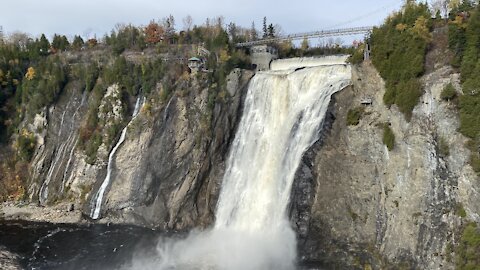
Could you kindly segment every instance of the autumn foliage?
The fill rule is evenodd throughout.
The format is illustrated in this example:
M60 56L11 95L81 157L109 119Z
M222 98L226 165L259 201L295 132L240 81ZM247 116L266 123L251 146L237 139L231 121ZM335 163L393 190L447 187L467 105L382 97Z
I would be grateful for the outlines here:
M146 43L151 44L155 44L160 42L164 39L165 31L163 27L154 21L151 21L147 26L145 29L145 39Z

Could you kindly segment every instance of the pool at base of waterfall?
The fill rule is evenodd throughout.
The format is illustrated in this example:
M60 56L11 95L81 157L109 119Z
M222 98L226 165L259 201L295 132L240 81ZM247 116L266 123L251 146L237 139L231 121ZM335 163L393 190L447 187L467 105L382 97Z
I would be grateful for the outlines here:
M77 270L84 269L128 269L133 257L140 253L144 256L155 256L157 240L164 233L146 228L123 225L114 225L94 224L86 225L39 223L20 221L2 221L0 225L0 250L17 257L13 262L16 266L3 265L0 257L0 268L5 269L10 266L14 269L65 269Z
M118 269L122 270L137 269L131 266L134 260L145 258L151 262L160 256L157 249L160 239L166 238L181 239L185 237L186 233L174 233L127 225L117 225L93 224L87 225L81 224L62 224L40 223L25 221L0 221L0 269L63 270L109 270ZM322 269L310 263L304 266L299 266L298 269Z

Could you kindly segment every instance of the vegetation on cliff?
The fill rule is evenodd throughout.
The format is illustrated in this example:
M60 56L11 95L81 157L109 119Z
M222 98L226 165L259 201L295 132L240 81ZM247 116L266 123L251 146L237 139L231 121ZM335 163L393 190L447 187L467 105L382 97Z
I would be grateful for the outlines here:
M451 65L460 68L463 94L459 96L458 106L460 115L460 132L471 140L467 145L471 151L470 163L476 172L480 174L480 73L480 5L474 3L470 1L463 1L450 12L449 23L449 46L455 55Z
M428 6L422 3L418 4L414 1L407 1L402 11L389 16L382 26L374 28L370 40L372 47L372 62L386 82L386 92L384 96L384 101L387 106L396 104L401 112L405 115L406 119L410 120L413 109L422 94L422 87L417 78L422 75L424 71L424 60L431 37L430 32L432 25L431 15Z

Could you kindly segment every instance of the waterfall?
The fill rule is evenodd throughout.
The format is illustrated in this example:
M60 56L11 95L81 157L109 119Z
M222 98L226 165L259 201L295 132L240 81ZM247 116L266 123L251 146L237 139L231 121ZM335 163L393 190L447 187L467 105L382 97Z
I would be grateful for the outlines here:
M109 155L107 169L107 174L102 184L98 190L92 198L90 203L91 207L90 217L93 219L98 219L100 215L101 207L103 198L105 191L108 186L110 182L113 168L112 164L116 152L125 139L128 126L131 123L128 123L124 128L121 133L121 135L116 145L114 146ZM138 96L132 116L132 120L130 122L134 120L138 113L141 106L141 98Z
M212 229L202 232L191 233L186 239L175 241L167 239L161 240L157 248L158 256L153 262L142 260L133 260L133 269L225 269L229 270L254 269L294 269L296 261L296 236L289 223L286 211L295 174L304 152L318 139L332 94L351 84L351 68L343 61L339 64L332 64L333 57L329 57L326 61L316 58L316 66L309 66L299 70L303 59L291 60L282 63L282 68L272 71L257 73L250 83L245 102L244 114L241 119L238 130L230 150L219 199L217 206L216 221Z

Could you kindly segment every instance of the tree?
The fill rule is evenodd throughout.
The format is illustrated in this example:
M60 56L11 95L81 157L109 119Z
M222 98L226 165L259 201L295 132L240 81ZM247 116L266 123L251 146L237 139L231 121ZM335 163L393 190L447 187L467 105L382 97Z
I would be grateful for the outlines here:
M274 38L275 36L275 30L273 24L269 24L268 29L268 37L270 38Z
M158 43L163 40L163 37L165 33L164 28L154 21L152 20L147 26L145 29L145 36L146 34L145 41L149 44L154 44Z
M70 44L69 43L67 38L63 34L63 36L55 34L53 39L52 42L52 47L57 50L64 51L67 49Z
M439 13L443 18L448 18L448 16L450 9L450 0L436 0L431 3L431 5L432 13L435 14Z
M184 30L188 32L189 30L190 32L193 22L193 20L191 16L189 15L187 15L183 20Z
M92 48L96 46L97 44L98 43L96 38L92 38L88 40L87 43L89 48Z
M41 55L45 56L49 54L50 44L50 43L44 34L42 34L38 43L38 47L40 54Z
M237 38L237 34L238 30L236 24L232 22L230 22L227 27L227 32L228 30L229 37L232 42L236 42Z
M27 70L27 74L26 72L25 77L27 80L31 80L35 78L35 69L33 67L29 67Z
M252 23L250 31L250 39L254 41L258 39L258 35L255 25L254 21L252 21Z
M80 36L76 35L74 38L73 42L72 43L72 48L76 50L80 50L83 46L84 45L84 41Z
M266 38L268 35L267 23L267 19L265 16L263 19L263 26L262 31L263 29L263 36L261 37Z
M302 42L301 45L301 46L302 51L306 52L304 51L308 50L309 46L309 42L307 37L305 37Z
M171 40L175 33L175 20L173 16L174 15L169 15L169 16L164 18L163 21L163 28L164 26L166 36Z

